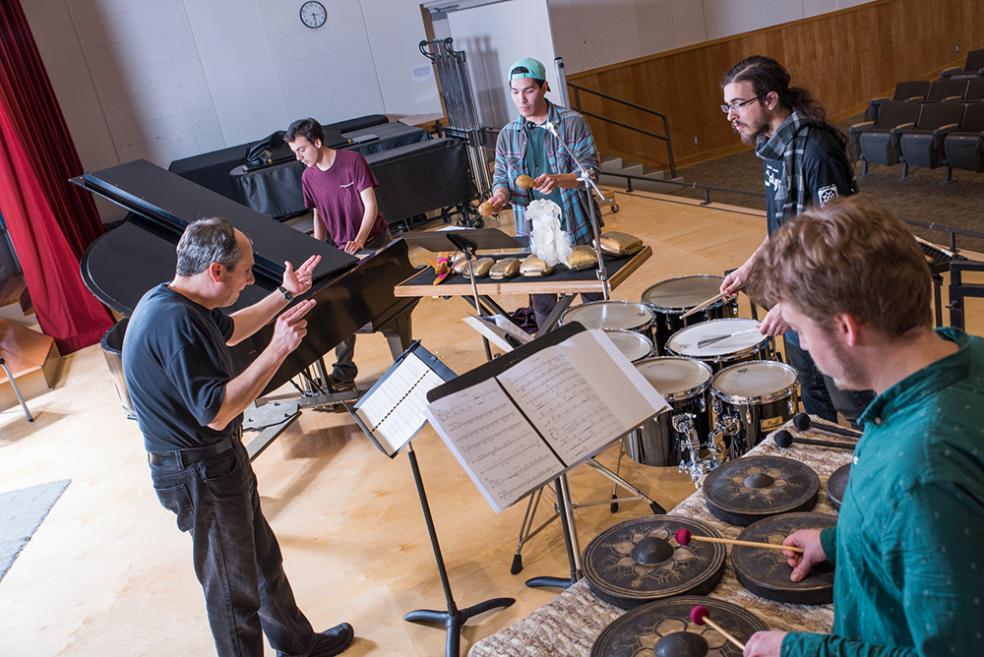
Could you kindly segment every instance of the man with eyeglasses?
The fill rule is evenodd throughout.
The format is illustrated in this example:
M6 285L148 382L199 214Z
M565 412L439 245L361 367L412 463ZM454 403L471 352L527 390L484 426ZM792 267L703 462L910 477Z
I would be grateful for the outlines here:
M824 109L805 88L789 87L790 75L776 60L763 56L753 56L736 63L722 79L724 102L720 107L745 144L755 144L757 156L763 160L768 235L811 206L821 207L836 198L857 193L853 170L846 153L846 138L840 130L826 121ZM782 317L782 304L776 304L759 325L763 334L773 336L783 334L787 358L798 374L805 410L828 420L836 421L838 411L853 424L874 397L870 391L846 391L837 388L832 379L821 374L808 352L800 348L798 337ZM768 237L744 263L725 278L720 291L735 294L744 286L755 261L768 241Z

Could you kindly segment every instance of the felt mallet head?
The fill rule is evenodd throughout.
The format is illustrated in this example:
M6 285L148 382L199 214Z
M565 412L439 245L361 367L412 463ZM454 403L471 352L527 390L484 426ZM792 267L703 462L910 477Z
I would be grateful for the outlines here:
M811 427L812 421L808 414L803 412L798 412L793 419L793 423L796 428L801 431L806 431Z
M785 429L781 429L775 433L773 440L777 446L784 449L790 447L794 441L792 433Z
M692 536L690 531L685 528L680 528L675 532L674 537L677 543L681 546L685 546L689 544Z
M704 626L704 619L710 617L710 611L705 605L698 605L693 607L690 614L690 618L692 622L699 626Z

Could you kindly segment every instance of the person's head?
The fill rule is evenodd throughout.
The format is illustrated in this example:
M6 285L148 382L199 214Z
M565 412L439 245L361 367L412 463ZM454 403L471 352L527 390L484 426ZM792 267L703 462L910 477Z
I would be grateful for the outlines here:
M298 160L308 167L314 166L320 158L324 139L322 125L312 117L293 121L285 132L284 139Z
M853 196L836 200L818 209L811 209L780 228L769 239L755 263L745 289L755 302L768 306L782 302L783 317L799 335L801 347L810 352L819 369L845 389L869 389L877 364L869 362L863 355L905 344L909 338L931 329L931 275L923 253L905 225L874 202L863 197Z
M790 73L774 59L759 55L755 55L739 61L726 72L721 82L724 102L722 108L732 126L745 143L754 143L758 136L771 134L773 123L780 122L793 111L801 112L812 122L825 124L825 111L806 89L790 86Z
M508 76L511 98L520 115L526 118L541 116L547 111L547 103L545 95L549 88L546 82L546 75L544 65L534 58L524 58L514 63L510 68Z
M225 307L235 303L243 289L254 282L252 270L254 264L252 246L246 234L236 229L226 220L218 216L194 221L187 226L177 245L177 257L176 276L188 279L197 278L200 284L197 289L203 293L214 307Z

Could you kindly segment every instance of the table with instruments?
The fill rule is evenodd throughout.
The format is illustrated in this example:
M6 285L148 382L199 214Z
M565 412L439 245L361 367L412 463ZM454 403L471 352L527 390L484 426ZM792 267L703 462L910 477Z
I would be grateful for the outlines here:
M612 623L618 619L632 632L631 624L646 607L637 607L631 612L604 601L593 592L586 577L570 587L549 603L531 613L528 617L477 642L469 653L471 657L516 656L586 657L590 655L633 654L632 650L612 649ZM723 575L705 594L711 599L693 597L693 593L681 592L691 597L666 597L659 601L662 606L682 606L685 615L696 603L707 604L718 614L737 607L754 615L749 620L749 632L757 628L756 619L769 628L784 631L830 632L833 622L833 604L782 604L755 594L740 582L732 558L735 546L728 546ZM753 457L782 457L797 461L817 474L820 484L813 512L825 514L836 514L827 493L827 478L851 460L852 450L796 443L784 450L775 445L771 436L750 450L744 458L728 462L737 465ZM697 490L670 511L670 516L651 516L656 519L676 517L677 523L708 527L725 538L749 537L759 526L769 524L762 521L750 527L729 524L710 512L706 504L703 490ZM726 644L708 654L740 654L736 647ZM810 437L837 440L841 436L811 429ZM749 550L754 555L771 552L781 556L781 551L751 548L739 553L740 561ZM772 517L769 522L791 517L793 523L801 513ZM591 548L590 544L586 551L585 564L590 569ZM678 631L687 624L679 622L667 631ZM692 545L724 547L719 544L701 542ZM781 427L796 432L790 420ZM640 642L660 637L638 635ZM752 561L750 568L763 567ZM733 615L735 624L742 619ZM829 578L829 572L819 576ZM814 518L800 518L801 522Z

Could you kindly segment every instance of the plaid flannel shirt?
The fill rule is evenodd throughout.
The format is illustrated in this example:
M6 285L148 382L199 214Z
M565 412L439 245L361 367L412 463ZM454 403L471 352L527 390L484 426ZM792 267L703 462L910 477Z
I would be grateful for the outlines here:
M526 172L524 163L527 141L524 125L527 120L520 116L503 127L497 138L495 166L492 185L494 194L500 187L509 189L518 234L529 234L531 225L525 216L526 206L533 200L530 192L516 187L515 178ZM598 178L598 158L590 128L584 118L573 110L555 105L548 102L548 120L556 126L560 136L592 176ZM581 188L560 189L562 204L562 227L570 233L574 244L590 244L592 239L589 203L594 204L594 199ZM545 140L546 157L552 173L568 173L577 171L577 166L567 152L551 134Z

